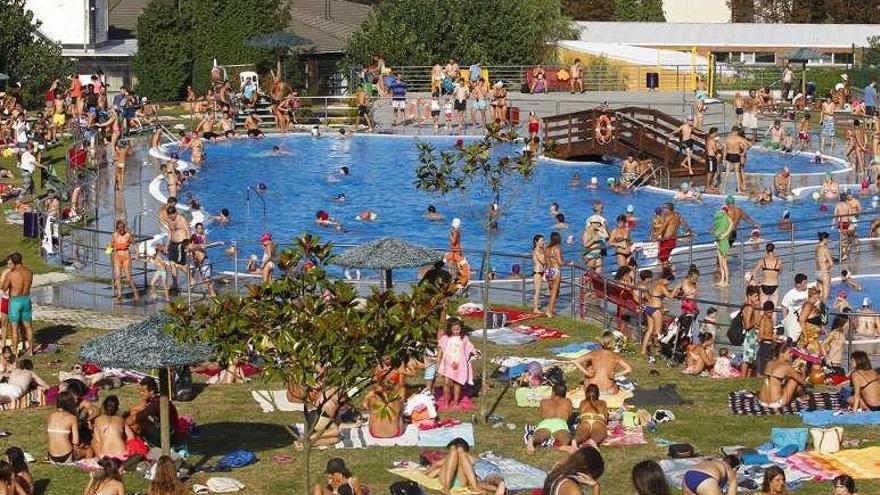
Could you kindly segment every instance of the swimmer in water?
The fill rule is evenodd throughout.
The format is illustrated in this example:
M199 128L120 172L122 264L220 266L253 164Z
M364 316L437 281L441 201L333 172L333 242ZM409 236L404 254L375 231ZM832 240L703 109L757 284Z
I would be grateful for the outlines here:
M606 182L610 190L615 193L621 194L625 192L626 188L625 184L621 181L613 178L609 178Z
M570 180L569 185L571 187L579 187L581 180L581 176L579 172L575 170L575 172Z
M783 216L780 222L779 226L780 230L786 231L790 231L792 228L792 223L790 217L790 212L787 210L783 212Z
M551 228L554 230L568 230L570 225L566 223L564 214L559 213L555 216L556 222Z
M444 220L444 216L437 212L435 205L429 205L424 215L425 218L430 221L440 221Z
M759 205L764 205L772 203L772 193L769 187L765 187L762 191L758 192L754 192L749 194L749 200L753 201Z
M339 168L339 172L344 176L348 176L350 174L350 170L348 166L342 166Z
M334 201L338 203L345 203L347 200L347 196L343 193L341 193L334 197L333 200Z
M341 230L341 224L337 221L329 216L327 212L323 210L319 210L316 214L315 218L315 222L317 226L328 228L334 228L337 230Z
M262 182L258 184L257 189L257 193L261 194L267 192L268 190L268 188L266 184Z
M360 221L364 221L371 222L377 220L378 214L369 210L365 210L357 215L356 219Z
M849 271L845 269L841 271L841 283L845 284L854 290L859 292L863 290L863 287L857 282L853 278Z
M558 214L563 213L560 208L559 204L557 202L553 202L550 206L550 216L555 219L556 218Z
M586 188L589 189L597 189L598 187L598 178L594 176L595 177L591 177L589 184L587 184Z
M283 156L292 155L291 151L283 150L278 146L276 145L272 147L271 155L276 156Z

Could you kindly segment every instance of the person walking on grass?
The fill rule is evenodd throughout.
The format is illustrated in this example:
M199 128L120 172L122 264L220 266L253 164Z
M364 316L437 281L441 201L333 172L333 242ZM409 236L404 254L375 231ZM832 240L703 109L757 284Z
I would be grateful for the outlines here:
M30 292L33 281L33 273L24 266L21 253L11 253L7 260L10 268L0 287L0 291L7 293L9 298L8 319L12 336L12 351L18 356L19 332L20 327L24 330L25 344L25 352L29 357L34 355L34 338L32 324L32 305L30 297Z

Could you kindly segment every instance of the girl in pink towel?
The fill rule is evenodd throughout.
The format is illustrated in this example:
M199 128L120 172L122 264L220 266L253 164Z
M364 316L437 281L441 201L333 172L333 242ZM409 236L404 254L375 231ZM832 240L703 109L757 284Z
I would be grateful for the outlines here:
M461 396L461 387L466 384L473 385L473 371L470 359L475 353L475 349L463 329L461 321L451 317L447 322L445 333L439 337L439 350L437 360L439 364L437 372L444 377L443 396L440 402L440 407L449 410L456 410L463 406L467 408L471 405L469 399L465 398L466 403L462 405Z

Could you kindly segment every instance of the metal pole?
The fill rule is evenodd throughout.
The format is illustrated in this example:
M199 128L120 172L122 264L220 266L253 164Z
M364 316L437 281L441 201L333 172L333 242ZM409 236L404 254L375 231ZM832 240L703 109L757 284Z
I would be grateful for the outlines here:
M601 277L603 285L603 330L608 330L609 310L608 305L607 284L607 280L604 276Z
M525 272L523 271L525 267L525 260L520 260L523 261L520 265L521 289L521 302L522 306L526 306L527 303L526 298L527 300L526 291L527 291L526 284L527 286Z
M745 290L743 286L745 282L745 244L742 229L737 229L740 230L737 237L740 243L740 273L741 271L740 280L740 293L743 294Z
M234 292L237 296L239 293L238 260L238 247L236 241L232 241L231 245L233 249L233 264L234 262L233 271L234 288Z
M575 285L574 266L570 266L570 296L571 300L570 307L570 318L573 319L575 318Z
M188 263L185 267L186 267L187 273L186 272L187 280L187 298L188 304L190 311L192 308L192 271L191 267Z
M790 268L790 273L796 273L795 266L796 258L795 235L795 226L793 222L790 231L790 253L791 257Z

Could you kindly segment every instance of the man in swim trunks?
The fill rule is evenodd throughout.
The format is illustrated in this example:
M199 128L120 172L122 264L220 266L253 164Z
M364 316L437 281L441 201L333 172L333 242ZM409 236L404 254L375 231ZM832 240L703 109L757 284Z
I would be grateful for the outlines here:
M658 258L664 272L672 270L669 260L673 250L676 247L679 234L680 227L684 227L684 235L692 235L693 231L688 224L679 213L674 211L674 206L670 201L663 204L663 212L660 226L658 239L659 243Z
M354 132L359 129L361 118L364 119L368 127L369 132L373 132L373 124L370 115L370 102L369 97L362 87L359 87L355 95L358 109L354 127Z
M707 166L706 185L706 193L713 193L717 192L716 183L719 159L721 155L721 151L718 141L718 127L711 127L708 132L706 139L706 147L705 158Z
M30 390L33 384L48 390L49 386L43 379L33 372L33 363L28 359L21 359L18 364L17 368L12 369L8 376L7 383L0 383L0 404L12 403L18 400Z
M581 61L579 58L574 60L574 63L570 67L570 82L571 94L574 94L576 90L583 94L584 90L583 79L582 77L583 69L581 65Z
M189 226L185 218L177 212L177 208L172 206L167 208L167 222L169 234L169 241L166 249L170 265L169 267L173 282L173 289L178 288L178 280L177 273L179 269L186 270L187 264L186 247L185 243L189 240L190 236Z
M398 126L398 115L400 115L401 121L401 125L406 125L406 104L407 84L399 74L395 74L394 82L389 86L392 96L392 126Z
M566 447L571 444L572 438L568 423L573 407L571 400L566 397L568 387L563 383L556 383L552 389L552 396L541 401L539 408L539 413L542 419L538 424L534 433L526 438L528 453L533 454L536 447L543 444L552 438L556 448Z
M727 185L730 172L734 172L737 183L736 193L740 193L745 190L745 178L743 173L744 159L744 154L751 145L741 134L742 128L736 126L726 138L723 146L726 169L722 183L722 191L726 190Z
M825 149L826 138L830 141L829 154L833 154L835 130L835 126L836 124L834 116L836 106L832 100L830 93L821 104L821 112L820 117L822 128L819 149L820 154L824 153Z
M826 232L818 232L818 242L815 249L816 278L821 286L822 292L821 298L826 302L831 292L831 271L834 264L832 255L828 245L829 241L829 234Z
M835 206L832 217L832 223L837 226L839 232L841 261L845 262L848 258L851 246L851 237L850 233L852 226L852 219L850 205L846 200L846 193L839 193L838 196L839 201Z
M694 143L692 136L694 129L694 123L693 118L688 118L686 122L676 129L672 134L680 134L681 146L685 154L685 158L681 161L681 166L687 168L689 175L693 175L692 163L692 159Z
M34 342L32 324L32 306L30 298L30 291L33 280L33 273L23 265L21 254L16 252L9 255L10 270L0 286L0 290L9 294L9 307L8 318L11 328L13 353L18 354L19 334L19 327L23 328L25 333L27 355L32 356L34 349Z
M621 170L621 180L629 185L632 184L638 177L638 173L639 163L632 154L628 154L622 163Z
M789 168L785 165L779 174L774 175L774 187L776 196L785 199L791 194L791 177Z
M768 129L767 133L770 139L770 148L774 150L778 150L781 148L783 139L785 132L781 125L781 121L777 119L774 121L772 126Z
M729 246L732 248L737 238L737 229L740 222L744 220L749 221L753 229L757 229L761 226L753 220L743 209L735 204L736 202L734 197L729 195L725 198L725 203L728 208L728 214L731 220L732 228L729 239Z

